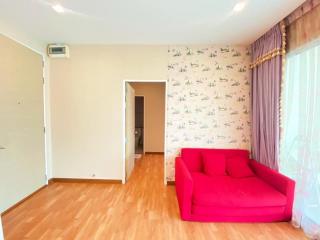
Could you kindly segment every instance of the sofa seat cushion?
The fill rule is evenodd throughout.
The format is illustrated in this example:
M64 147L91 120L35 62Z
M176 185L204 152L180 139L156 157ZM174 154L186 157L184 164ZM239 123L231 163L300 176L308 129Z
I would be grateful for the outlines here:
M246 178L233 178L229 176L209 176L199 172L192 174L194 184L193 199L193 203L199 206L224 207L232 208L233 207L266 207L285 206L287 201L286 196L279 192L271 186L255 176Z

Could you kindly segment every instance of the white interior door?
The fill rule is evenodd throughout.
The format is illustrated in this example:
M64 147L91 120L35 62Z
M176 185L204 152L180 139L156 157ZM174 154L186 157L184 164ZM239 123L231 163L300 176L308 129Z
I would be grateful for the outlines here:
M135 153L135 99L135 94L134 90L130 84L126 83L125 89L126 87L126 108L125 115L126 113L125 120L126 118L125 125L125 155L126 161L125 159L126 171L126 181L130 176L134 167Z
M3 231L1 218L0 216L0 240L4 240Z
M43 77L42 56L4 36L0 34L0 51L1 55L0 60L0 174L1 178L0 185L0 212L2 212L41 187L46 184L45 173L45 161L43 97Z

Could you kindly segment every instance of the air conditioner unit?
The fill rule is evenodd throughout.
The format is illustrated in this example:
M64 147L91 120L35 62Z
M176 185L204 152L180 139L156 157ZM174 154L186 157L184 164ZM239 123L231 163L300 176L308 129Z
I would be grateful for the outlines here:
M47 48L47 53L49 57L54 58L69 58L69 47L67 45L61 44L49 44Z

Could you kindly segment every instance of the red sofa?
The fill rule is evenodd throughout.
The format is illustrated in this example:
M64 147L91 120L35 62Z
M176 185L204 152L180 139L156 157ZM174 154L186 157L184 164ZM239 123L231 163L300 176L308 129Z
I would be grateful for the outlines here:
M253 160L249 159L249 153L247 150L225 149L207 149L185 148L181 150L181 157L176 157L175 168L175 176L176 190L180 211L181 218L188 221L219 222L260 222L291 221L295 182L289 178ZM225 175L209 175L205 173L205 167L203 161L203 155L208 154L219 154L220 158L224 156L227 164L229 160L238 157L248 159L248 165L252 172L252 176L242 177L234 177L229 175L227 170ZM242 167L236 166L238 169Z

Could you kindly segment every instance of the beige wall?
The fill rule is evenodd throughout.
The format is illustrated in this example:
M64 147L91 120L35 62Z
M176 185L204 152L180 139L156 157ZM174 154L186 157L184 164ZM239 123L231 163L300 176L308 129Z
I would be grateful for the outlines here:
M168 80L167 87L167 103L166 168L167 180L174 180L174 159L179 153L181 147L250 148L250 73L249 69L250 55L246 47L236 46L182 46L172 47L162 46L74 45L70 48L71 59L50 59L50 83L52 138L53 177L121 179L123 174L123 110L123 80Z
M43 82L42 56L4 36L0 34L0 50L1 54L0 63L0 146L0 213L10 207L42 186L46 184L45 173L45 150L44 141Z
M70 59L50 59L50 83L52 138L52 149L53 177L85 178L122 179L123 165L122 160L124 151L123 146L123 79L130 79L146 80L155 79L167 79L167 46L125 46L85 45L70 46Z
M132 83L136 96L144 96L145 112L144 111L145 116L144 117L145 121L144 126L144 135L145 139L144 144L145 144L144 148L145 152L164 152L164 141L165 103L165 83Z

